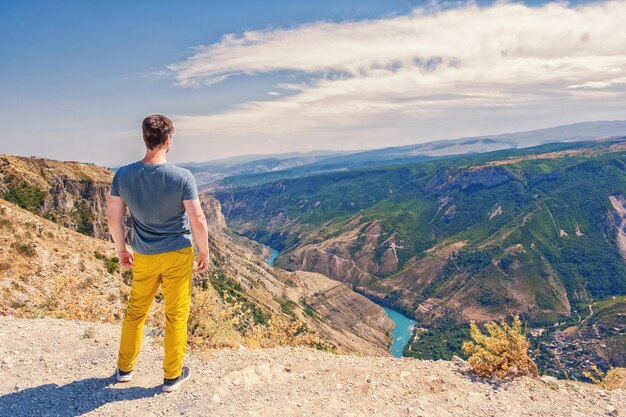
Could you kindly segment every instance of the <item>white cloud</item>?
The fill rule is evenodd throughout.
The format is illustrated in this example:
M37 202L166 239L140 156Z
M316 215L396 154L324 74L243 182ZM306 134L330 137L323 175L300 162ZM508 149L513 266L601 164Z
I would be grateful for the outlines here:
M616 85L622 84L626 84L626 77L620 77L612 79L600 81L590 81L580 84L575 85L571 85L566 88L570 89L604 89Z
M316 141L344 148L375 146L381 138L400 143L416 142L421 136L429 139L454 136L458 133L490 133L499 126L506 130L516 129L521 123L506 124L502 120L523 117L531 118L530 127L573 121L626 110L623 91L618 88L626 82L626 28L621 17L626 16L626 1L596 3L575 7L559 2L539 7L502 3L483 8L471 5L449 10L428 11L416 8L410 15L382 19L340 23L318 22L287 29L259 30L227 35L215 44L199 47L188 59L167 67L180 86L216 84L231 77L264 73L297 74L308 80L301 83L284 82L275 87L290 91L290 95L243 103L221 113L199 116L177 116L177 130L188 137L237 138L242 148L253 148L259 139L270 138L293 148ZM606 111L598 107L595 90L604 89ZM545 118L553 115L553 123Z
M267 93L267 95L274 96L280 96L281 94L277 92L273 91L271 91Z

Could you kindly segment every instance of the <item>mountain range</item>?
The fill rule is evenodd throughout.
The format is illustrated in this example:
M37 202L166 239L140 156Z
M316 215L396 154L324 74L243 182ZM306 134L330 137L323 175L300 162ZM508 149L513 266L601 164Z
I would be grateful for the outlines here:
M241 185L252 185L285 178L291 178L322 173L360 169L369 167L423 161L445 156L477 153L508 149L517 149L535 146L547 143L586 140L623 135L626 130L626 120L604 121L584 122L530 131L445 140L432 141L410 145L389 147L373 150L332 152L334 151L321 151L305 153L292 153L273 155L251 155L198 163L180 164L192 171L195 175L201 188L209 192L226 189Z
M459 351L465 327L460 324L473 320L481 322L519 314L534 328L566 323L577 316L579 324L589 304L608 297L626 295L625 231L626 159L626 137L620 136L608 139L544 144L536 147L437 158L428 161L397 164L286 179L216 192L229 226L238 233L282 251L276 264L286 269L319 272L344 283L379 303L402 311L439 336L439 344L448 339L447 355ZM626 347L626 322L616 326L613 353ZM417 355L431 348L417 342L407 348ZM416 333L413 338L428 341L428 337Z

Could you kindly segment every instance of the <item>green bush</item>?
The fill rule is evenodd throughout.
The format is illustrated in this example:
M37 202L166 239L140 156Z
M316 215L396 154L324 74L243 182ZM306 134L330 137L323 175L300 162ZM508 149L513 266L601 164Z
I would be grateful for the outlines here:
M93 236L93 227L94 217L92 212L85 201L81 201L75 208L71 215L75 220L77 222L77 226L76 230L80 233L91 236Z
M46 196L46 192L36 187L30 185L25 182L18 184L10 184L5 192L0 195L3 198L8 201L16 204L22 208L34 212L41 206Z
M296 304L290 300L283 299L275 297L274 300L280 304L281 310L284 313L293 318L295 318L294 307L295 309Z
M115 273L115 272L119 271L119 258L115 257L112 258L104 260L105 266L108 272L111 274Z

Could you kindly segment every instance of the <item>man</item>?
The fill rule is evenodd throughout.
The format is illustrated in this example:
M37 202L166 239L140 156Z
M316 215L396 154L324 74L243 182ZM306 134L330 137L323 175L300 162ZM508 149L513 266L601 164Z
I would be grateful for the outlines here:
M194 254L192 246L192 234L199 251L196 270L200 273L206 271L209 262L208 237L206 219L200 205L195 181L190 171L166 163L166 155L170 148L174 129L171 120L164 116L156 114L145 118L142 124L143 137L146 147L145 157L141 160L122 167L115 173L108 202L107 218L110 231L117 248L118 257L123 268L132 268L133 273L131 295L123 323L115 378L120 382L129 382L141 348L144 323L158 288L162 287L166 319L164 345L165 354L163 362L164 376L163 391L168 392L178 389L190 376L190 369L183 365L186 348L187 332ZM123 218L127 206L131 214L134 234L131 248L126 245Z

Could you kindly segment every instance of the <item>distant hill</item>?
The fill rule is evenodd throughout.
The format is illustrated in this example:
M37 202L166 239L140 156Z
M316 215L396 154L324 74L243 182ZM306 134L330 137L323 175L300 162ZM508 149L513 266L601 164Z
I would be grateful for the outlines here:
M179 165L190 170L195 175L199 188L205 188L210 187L226 177L242 175L252 175L282 171L310 164L346 154L348 152L328 151L313 151L315 152L299 153L295 152L282 154L270 155L247 155L204 162L183 163Z
M378 166L423 161L446 156L488 152L497 150L525 148L548 143L577 141L626 135L626 120L606 121L585 122L529 131L446 140L432 141L423 143L357 152L346 152L334 154L330 152L298 155L289 154L272 156L249 156L240 161L236 159L187 165L196 175L199 181L207 191L213 191L230 188L241 185L253 185L285 178L294 178L322 173L360 169Z

